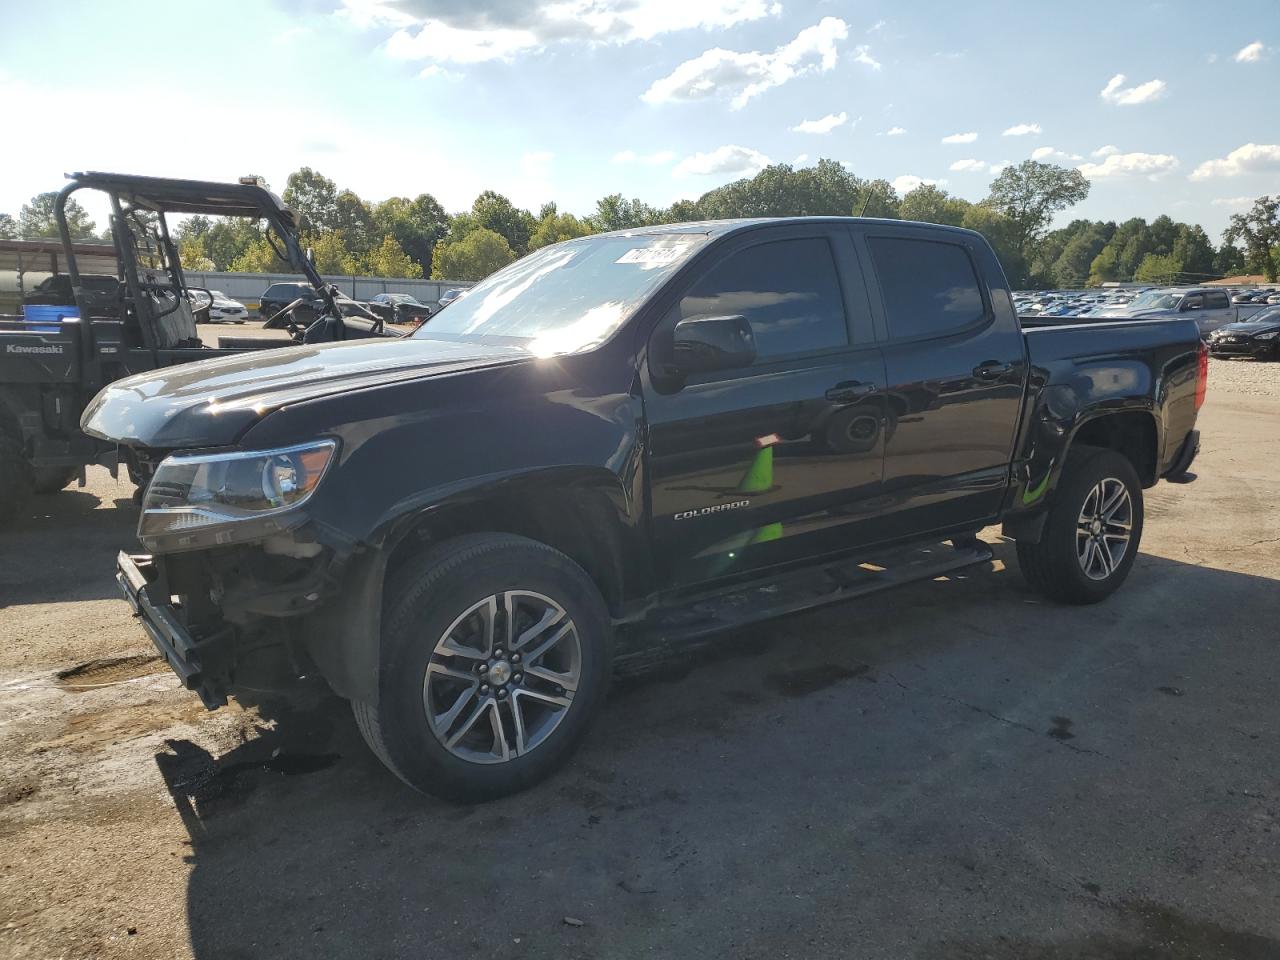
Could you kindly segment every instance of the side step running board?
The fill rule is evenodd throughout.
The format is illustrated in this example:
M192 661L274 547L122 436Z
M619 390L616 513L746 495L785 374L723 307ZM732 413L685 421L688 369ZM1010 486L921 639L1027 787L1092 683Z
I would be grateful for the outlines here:
M653 645L671 650L697 638L747 624L858 597L910 582L934 578L949 572L992 559L992 548L980 541L965 539L959 547L943 542L871 553L862 559L846 559L828 564L791 571L775 577L680 600L651 611L647 617L627 627L628 640L619 653L618 660L647 659L654 654Z

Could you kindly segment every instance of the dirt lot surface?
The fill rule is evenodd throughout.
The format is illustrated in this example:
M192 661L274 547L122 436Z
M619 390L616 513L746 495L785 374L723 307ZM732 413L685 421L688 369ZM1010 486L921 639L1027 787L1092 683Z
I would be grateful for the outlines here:
M1280 365L1213 362L1197 481L1150 490L1142 555L1122 592L1095 608L1061 608L1041 601L1021 583L1010 545L997 542L998 562L958 575L745 630L649 678L621 680L586 746L565 772L524 795L470 809L415 796L370 757L343 703L320 694L287 707L240 705L209 714L162 667L114 589L112 559L137 523L129 488L94 470L87 488L38 499L32 517L0 535L0 957L263 958L298 957L820 957L949 960L1273 960L1280 955L1280 711L1277 622L1280 618Z

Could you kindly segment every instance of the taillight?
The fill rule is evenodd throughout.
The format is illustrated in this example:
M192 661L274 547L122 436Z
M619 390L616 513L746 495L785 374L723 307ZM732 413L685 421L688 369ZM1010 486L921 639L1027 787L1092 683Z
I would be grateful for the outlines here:
M1195 401L1195 410L1199 410L1203 404L1206 396L1209 367L1209 352L1207 343L1202 340L1199 345L1198 360L1198 368Z

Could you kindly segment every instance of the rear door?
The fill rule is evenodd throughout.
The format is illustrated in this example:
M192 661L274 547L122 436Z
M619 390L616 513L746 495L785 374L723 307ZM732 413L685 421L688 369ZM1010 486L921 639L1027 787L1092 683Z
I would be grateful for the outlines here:
M887 534L895 538L987 522L997 515L1007 485L1015 433L1024 394L1027 371L1025 344L1000 267L985 242L968 234L941 229L934 231L868 225L853 230L873 269L875 289L872 297L886 365L888 424L885 430L884 516ZM993 278L990 290L983 278Z
M706 254L705 268L676 296L649 340L649 371L665 362L671 331L678 320L694 316L742 315L751 323L759 356L752 367L691 376L679 389L655 387L652 378L645 388L651 521L658 569L669 584L688 585L839 550L857 543L860 526L880 489L883 464L882 415L884 368L874 337L866 291L846 231L818 222L812 226L758 229L730 238Z
M1235 309L1231 304L1227 292L1222 290L1208 290L1203 293L1203 310L1195 316L1202 336L1206 335L1222 326L1235 320Z

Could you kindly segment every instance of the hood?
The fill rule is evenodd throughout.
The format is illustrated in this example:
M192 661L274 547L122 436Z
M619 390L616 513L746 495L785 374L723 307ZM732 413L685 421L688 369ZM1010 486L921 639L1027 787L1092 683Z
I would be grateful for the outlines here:
M527 359L529 354L518 348L420 338L364 339L347 342L268 349L168 367L122 379L105 387L86 408L81 423L86 433L111 442L163 449L232 444L250 425L283 406L331 395Z
M1217 332L1226 335L1245 335L1250 336L1280 330L1280 315L1275 318L1263 321L1241 322L1236 322L1220 326Z

